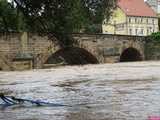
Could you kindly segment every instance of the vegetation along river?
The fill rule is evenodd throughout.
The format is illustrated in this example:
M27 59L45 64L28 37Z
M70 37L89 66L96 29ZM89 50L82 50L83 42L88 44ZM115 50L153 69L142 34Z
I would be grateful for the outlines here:
M128 63L106 64L97 65L75 66L70 66L47 69L35 70L19 72L0 72L0 92L21 98L25 98L34 100L38 99L55 103L65 104L70 106L52 107L46 106L40 107L32 106L28 107L20 106L13 106L5 108L0 108L0 120L146 120L150 116L160 116L160 62L136 62L134 63Z

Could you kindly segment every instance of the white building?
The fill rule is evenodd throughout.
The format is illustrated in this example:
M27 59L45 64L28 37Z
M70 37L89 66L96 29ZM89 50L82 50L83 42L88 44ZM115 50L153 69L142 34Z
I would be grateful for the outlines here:
M109 21L104 20L102 26L102 32L105 34L116 34L127 35L146 36L158 31L159 29L158 24L158 20L157 13L147 4L142 0L118 0L117 3L117 9L114 10L112 16L111 16Z

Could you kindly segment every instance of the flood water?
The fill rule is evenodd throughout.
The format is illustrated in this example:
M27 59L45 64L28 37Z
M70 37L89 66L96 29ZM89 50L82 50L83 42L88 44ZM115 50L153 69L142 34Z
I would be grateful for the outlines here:
M150 116L160 116L160 62L140 62L138 63L129 63L107 64L98 65L76 66L69 66L49 69L18 72L0 72L0 91L8 95L12 95L17 97L30 99L41 100L68 105L63 107L28 107L18 106L8 107L0 110L0 119L3 120L146 120Z

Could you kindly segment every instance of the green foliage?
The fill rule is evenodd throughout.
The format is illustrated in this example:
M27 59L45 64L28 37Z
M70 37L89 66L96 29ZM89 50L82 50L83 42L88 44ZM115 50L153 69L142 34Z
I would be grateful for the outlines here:
M96 32L100 32L99 24L101 24L103 19L105 18L109 18L112 9L113 7L114 9L116 0L13 0L16 4L19 10L21 10L25 17L29 30L33 32L45 32L54 33L54 36L56 36L61 44L70 44L69 41L70 41L67 36L66 34L69 33L86 31L94 33Z
M29 23L32 28L33 31L51 31L55 32L59 31L74 32L78 32L83 28L90 25L97 24L101 24L104 17L108 17L111 12L111 10L115 5L115 1L117 0L40 0L36 1L30 0L14 0L18 7L24 14L28 20ZM32 25L34 22L34 26Z
M102 27L101 29L102 25L100 24L92 24L87 26L86 26L84 30L85 33L102 33Z
M152 33L148 38L147 36L148 40L146 42L145 47L145 51L146 59L149 60L159 60L160 58L160 52L159 54L160 48L160 32L155 32L157 33Z
M115 4L116 0L11 0L11 3L6 0L0 0L0 31L20 31L39 32L51 33L51 37L53 35L57 38L60 45L65 46L71 45L73 42L71 38L68 37L69 33L79 32L83 32L94 33L101 32L101 24L104 18L110 19L109 18L110 13L111 15L111 11L115 6Z
M150 41L152 42L156 42L160 43L160 32L155 32L157 33L152 33L150 36Z
M0 12L1 10L0 15L0 30L1 32L4 31L2 32L7 31L5 32L12 31L23 31L25 29L23 19L22 21L23 17L22 17L23 15L19 12L18 12L16 8L15 8L13 4L7 2L7 0L0 0Z

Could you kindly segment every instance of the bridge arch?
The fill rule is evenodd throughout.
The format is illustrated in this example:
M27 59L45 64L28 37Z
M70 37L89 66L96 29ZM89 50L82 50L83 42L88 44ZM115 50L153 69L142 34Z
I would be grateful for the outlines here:
M76 47L68 47L61 49L54 53L50 56L48 58L46 62L44 63L47 64L52 64L63 63L71 65L77 65L92 64L97 64L99 63L96 57L91 53L86 50L87 49Z
M124 50L123 51L121 55L120 56L120 62L129 62L138 61L142 61L143 59L143 58L139 50L135 49L137 48L129 47L131 48L128 48Z

